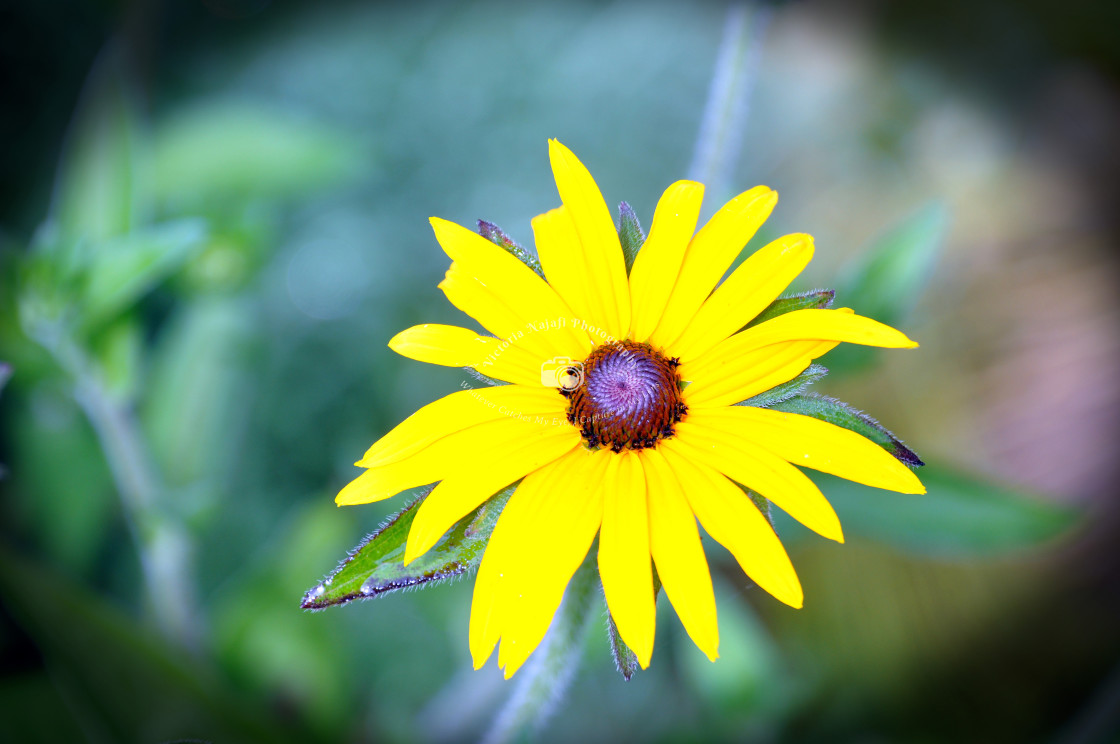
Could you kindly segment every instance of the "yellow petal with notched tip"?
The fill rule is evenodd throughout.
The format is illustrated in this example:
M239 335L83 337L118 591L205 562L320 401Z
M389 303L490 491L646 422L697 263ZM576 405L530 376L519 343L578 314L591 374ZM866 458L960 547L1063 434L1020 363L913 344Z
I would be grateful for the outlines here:
M571 295L585 301L584 307L577 308L582 319L602 328L616 340L623 340L629 333L631 305L624 258L614 220L595 181L585 167L567 147L553 139L549 141L549 156L558 192L579 237L579 242L571 247L570 260L575 264L585 286Z
M705 302L681 336L669 345L675 355L685 362L694 359L739 330L775 300L801 272L813 257L813 238L804 234L792 234L775 240L748 257L715 291Z
M503 385L464 390L448 395L421 408L395 427L370 447L357 465L368 468L387 464L404 458L448 435L483 422L505 418L541 418L554 419L565 415L567 401L555 390L539 386Z
M759 586L781 601L796 608L803 605L803 592L797 576L783 546L765 517L746 494L717 470L696 462L689 448L674 440L667 440L663 449L666 458L679 478L690 486L685 492L691 508L709 535L731 552L747 575Z
M685 496L685 490L659 448L639 451L646 475L649 515L650 549L664 590L690 638L711 661L718 658L719 639L715 598L708 565L693 512Z
M558 463L553 484L547 493L537 493L511 516L506 538L514 541L504 568L505 580L498 606L502 608L502 642L497 661L505 671L506 679L510 678L538 646L549 628L569 581L586 556L603 517L603 500L606 482L613 481L609 468L618 468L608 449L593 453L578 447Z
M723 206L691 240L688 247L671 295L658 325L650 339L653 344L664 348L680 336L742 249L769 215L777 201L777 194L764 186L758 186L736 197Z
M773 344L733 357L728 357L707 370L697 370L695 365L681 365L682 378L693 380L681 393L689 408L728 406L743 401L788 381L805 371L814 359L824 355L839 344L833 341L800 340Z
M805 475L783 459L749 441L739 438L728 439L720 430L695 421L696 416L690 414L687 421L677 423L677 436L672 439L664 440L663 444L671 443L675 451L682 455L687 454L741 484L759 493L810 529L827 538L843 542L843 535L838 517L817 486Z
M505 430L503 438L490 441L486 450L479 452L471 470L446 478L431 492L418 509L409 532L404 559L406 565L427 551L457 522L501 489L561 457L579 444L580 434L562 418L550 426L523 424Z
M524 385L541 385L540 366L538 359L521 348L500 339L478 335L472 331L460 327L436 324L424 324L405 329L392 338L388 345L395 352L405 357L432 364L455 367L472 367L492 378Z
M591 343L587 335L572 322L573 312L552 287L517 258L477 233L451 222L433 216L430 221L438 241L445 252L459 267L464 275L473 277L485 288L485 292L476 291L470 296L476 301L497 301L514 315L518 331L501 336L538 351L581 358L591 349Z
M612 457L612 465L617 464L617 468L608 468L598 555L599 571L607 603L621 638L634 653L643 669L648 667L653 650L655 631L655 606L649 536L649 516L646 495L646 484L641 460L635 452L625 450Z
M689 421L717 432L724 438L746 439L796 465L807 467L870 486L911 494L925 493L925 489L913 471L877 444L858 434L842 427L804 415L745 406L730 406L726 408L699 410L690 415Z

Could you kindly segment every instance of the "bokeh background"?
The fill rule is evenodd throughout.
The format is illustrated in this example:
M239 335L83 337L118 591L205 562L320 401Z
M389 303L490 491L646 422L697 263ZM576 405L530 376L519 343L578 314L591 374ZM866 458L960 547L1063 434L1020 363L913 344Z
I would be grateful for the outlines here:
M756 591L714 547L723 659L709 665L663 605L653 666L624 683L612 666L601 622L590 629L577 679L538 735L544 741L1120 741L1120 503L1117 499L1120 341L1116 275L1120 170L1120 6L1106 2L791 3L730 9L721 3L311 2L252 0L55 2L0 6L0 378L0 718L12 742L473 741L486 732L514 689L493 666L470 672L466 641L470 579L312 614L298 609L300 597L400 503L337 509L331 500L368 444L416 408L456 388L463 374L396 358L384 344L399 329L418 322L462 322L435 287L447 265L425 221L491 219L528 245L529 218L556 205L545 139L559 137L590 167L610 203L627 200L647 225L662 187L693 172L708 179L707 214L739 190L764 182L783 196L760 241L797 230L815 235L818 254L799 287L837 286L842 304L898 325L923 344L918 352L837 355L819 388L871 413L924 457L930 494L912 498L822 479L846 527L847 545L831 544L779 520L808 599L797 612ZM720 136L697 148L710 89L731 96Z

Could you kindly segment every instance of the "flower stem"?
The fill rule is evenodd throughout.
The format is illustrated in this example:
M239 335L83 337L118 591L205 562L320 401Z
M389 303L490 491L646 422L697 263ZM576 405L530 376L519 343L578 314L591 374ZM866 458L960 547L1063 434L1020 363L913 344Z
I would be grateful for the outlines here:
M158 627L164 635L188 649L197 649L199 642L199 616L196 611L191 566L193 549L190 537L175 518L161 505L159 497L163 490L137 423L124 403L110 391L96 366L81 347L56 327L33 334L37 341L50 352L73 380L75 399L94 429L111 471L138 553L144 581L144 591Z
M728 187L731 172L738 159L749 109L749 100L758 69L763 34L768 23L771 11L766 6L754 11L752 22L748 24L748 13L745 4L735 3L728 7L723 33L689 172L689 178L706 184L711 195L720 196Z
M524 669L519 672L517 686L484 739L484 744L504 744L512 740L527 727L538 731L561 701L579 666L584 640L594 617L599 614L597 570L593 555L589 552L589 557L577 571L570 582L563 600L544 639Z

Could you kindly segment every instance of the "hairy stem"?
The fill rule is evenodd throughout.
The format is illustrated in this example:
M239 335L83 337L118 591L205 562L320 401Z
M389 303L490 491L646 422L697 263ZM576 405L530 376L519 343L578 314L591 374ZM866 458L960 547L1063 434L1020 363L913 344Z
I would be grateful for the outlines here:
M758 8L749 19L746 5L738 3L729 6L724 26L724 34L720 45L688 177L706 184L711 195L720 197L728 187L732 170L738 159L749 109L749 100L758 68L763 33L767 25L771 11L767 8Z
M594 557L590 556L574 576L568 587L563 601L545 637L531 659L518 675L517 686L484 739L484 744L506 744L528 727L531 731L539 730L558 706L578 669L585 636L593 620L599 613L597 572Z

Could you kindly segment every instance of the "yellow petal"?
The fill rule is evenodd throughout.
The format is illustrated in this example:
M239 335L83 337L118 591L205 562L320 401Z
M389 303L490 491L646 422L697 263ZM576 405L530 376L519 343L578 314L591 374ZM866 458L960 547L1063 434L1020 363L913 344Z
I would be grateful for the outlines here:
M604 450L592 452L579 447L555 463L526 477L501 515L483 561L496 549L498 558L489 566L485 578L480 565L479 579L494 583L486 591L494 609L489 628L480 623L476 634L472 622L472 652L477 667L484 662L492 647L495 621L501 637L499 660L507 678L517 671L542 640L559 606L568 583L588 552L602 519L603 479L611 453Z
M655 606L649 536L649 522L645 479L640 457L634 452L624 451L612 457L604 482L605 492L602 524L599 541L598 562L605 597L621 638L631 648L643 669L648 667L652 655L655 631Z
M664 347L680 336L705 300L746 244L769 215L777 201L777 194L764 186L759 186L736 197L721 208L693 238L688 247L675 286L659 323L651 338L653 344Z
M704 303L679 339L668 345L674 355L685 361L694 359L740 329L763 310L780 295L811 260L814 248L812 236L802 234L794 234L782 237L758 250L744 261L715 291Z
M676 281L690 240L696 228L704 191L703 184L682 180L673 184L664 192L657 205L649 234L632 267L629 279L632 309L632 324L630 338L637 341L646 341L659 322Z
M833 341L799 340L773 344L734 356L726 356L703 368L697 363L680 366L682 378L693 381L681 392L686 404L692 409L702 407L720 407L740 402L790 380L805 370L814 359L824 355L839 344Z
M677 425L677 437L664 441L677 453L687 454L741 484L761 494L810 529L827 538L844 542L839 520L833 509L815 484L806 476L783 459L754 443L739 437L727 437L721 430L708 426L708 420L695 411Z
M340 506L370 503L389 498L407 489L429 484L442 478L440 472L435 468L418 469L409 467L391 467L367 470L346 485L336 496L336 504Z
M693 512L710 536L730 551L745 573L760 587L781 601L797 609L803 605L803 591L786 551L764 516L754 505L746 494L716 470L695 462L690 449L673 440L665 440L662 444L664 456L681 481L690 484L685 493Z
M563 430L568 437L578 435L563 417L523 419L503 416L455 432L441 438L407 456L377 467L372 467L340 492L336 499L338 505L348 505L383 500L404 490L463 474L471 474L477 470L480 458L491 456L496 449L510 446L514 442L536 439Z
M579 319L586 322L593 345L609 342L608 333L595 325L596 319L603 316L602 303L590 292L593 288L585 273L586 267L579 257L582 253L580 238L567 207L562 206L533 218L531 222L538 256L549 283L565 301Z
M422 407L372 445L357 465L368 468L384 465L404 458L448 435L477 424L503 418L557 419L565 416L568 401L556 391L542 387L537 386L509 385L463 390L453 393Z
M584 291L575 292L573 296L585 298L588 304L581 309L581 318L600 327L616 340L627 338L630 324L630 298L624 259L614 221L599 189L589 172L570 150L556 140L549 140L550 161L559 194L581 240L572 246L570 259L575 262L586 286Z
M451 222L433 217L430 221L439 243L464 276L471 277L483 286L484 292L467 286L461 294L471 303L483 305L482 315L492 318L496 311L510 313L515 322L510 324L515 330L498 334L538 353L561 354L582 358L592 347L586 333L575 325L573 312L550 285L518 259L477 233ZM472 315L473 304L460 308Z
M684 491L660 449L648 449L640 452L646 476L649 511L651 552L665 592L691 639L712 661L718 658L719 640L716 607L710 571L701 542L694 515L684 495Z
M498 491L569 452L579 444L580 436L577 430L562 419L558 425L544 426L519 422L500 431L501 436L488 440L484 449L479 448L469 468L463 468L440 483L423 502L415 515L408 537L404 559L406 565L435 545L448 529Z
M454 326L435 324L424 324L407 328L393 337L388 344L392 350L405 357L428 363L454 367L472 367L492 378L525 385L541 385L540 366L539 359L517 345L492 337L481 336L467 329Z
M870 486L911 494L925 493L925 488L911 470L877 444L847 429L808 416L746 406L731 406L726 408L697 411L689 420L718 432L721 437L747 439L793 464L814 469Z

